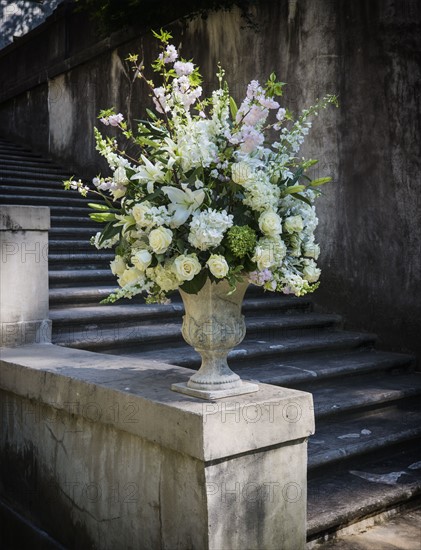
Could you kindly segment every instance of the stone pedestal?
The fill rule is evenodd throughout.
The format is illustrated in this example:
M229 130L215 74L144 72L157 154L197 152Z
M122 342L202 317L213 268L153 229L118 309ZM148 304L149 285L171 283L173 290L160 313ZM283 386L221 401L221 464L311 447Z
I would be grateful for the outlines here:
M0 284L1 318L0 346L13 347L25 344L49 342L51 338L51 324L48 318L49 303L48 290L48 231L50 227L50 219L49 208L17 205L0 205Z
M314 430L312 395L303 392L261 384L258 393L220 399L216 402L209 402L170 391L171 383L189 380L192 370L151 361L144 361L63 348L47 344L2 350L0 362L0 464L0 498L6 493L8 502L15 503L20 510L30 509L31 518L65 547L113 550L118 548L191 550L304 550L306 535L307 438Z

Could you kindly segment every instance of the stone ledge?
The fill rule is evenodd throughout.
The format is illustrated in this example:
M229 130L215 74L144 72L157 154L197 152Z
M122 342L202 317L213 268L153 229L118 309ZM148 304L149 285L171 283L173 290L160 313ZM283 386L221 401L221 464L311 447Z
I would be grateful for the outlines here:
M2 375L0 385L1 389L31 400L38 404L44 404L133 434L155 443L206 462L304 439L315 432L312 395L304 392L261 384L258 393L221 399L212 403L170 391L171 383L187 381L193 372L189 369L152 361L139 360L59 347L49 344L40 344L11 349L0 349Z
M10 231L14 232L19 231L48 231L50 228L50 211L49 207L38 207L19 205L1 205L0 210L0 231Z

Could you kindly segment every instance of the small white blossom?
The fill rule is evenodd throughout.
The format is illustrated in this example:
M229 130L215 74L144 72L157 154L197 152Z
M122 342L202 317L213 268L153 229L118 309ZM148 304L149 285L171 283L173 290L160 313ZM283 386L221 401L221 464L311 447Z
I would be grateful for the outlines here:
M165 50L159 54L159 59L164 61L165 64L174 62L178 57L178 53L174 45L167 45Z
M194 70L194 64L190 62L186 62L176 61L174 64L174 69L178 77L179 76L183 76L190 75Z

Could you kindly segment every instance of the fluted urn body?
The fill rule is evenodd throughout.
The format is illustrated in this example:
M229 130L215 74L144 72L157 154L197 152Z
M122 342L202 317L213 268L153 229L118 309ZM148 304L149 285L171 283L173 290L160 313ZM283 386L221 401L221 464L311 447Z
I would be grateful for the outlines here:
M244 317L241 313L242 302L248 285L247 281L238 283L234 293L226 280L222 280L217 283L213 282L208 279L202 289L196 294L189 294L179 290L186 310L183 318L182 333L185 340L190 345L201 355L202 361L201 367L184 386L176 384L175 390L205 398L215 398L257 391L257 385L242 381L239 376L232 371L228 365L227 360L228 353L243 340L246 332Z

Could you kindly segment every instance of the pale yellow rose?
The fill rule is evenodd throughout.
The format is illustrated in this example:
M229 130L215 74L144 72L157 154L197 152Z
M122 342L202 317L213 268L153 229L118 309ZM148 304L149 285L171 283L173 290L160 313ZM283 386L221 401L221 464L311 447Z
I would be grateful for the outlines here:
M149 266L152 260L152 256L148 250L144 249L145 250L139 250L134 253L131 258L131 262L132 262L134 266L142 272L146 270Z
M125 269L125 270L120 277L119 276L118 282L121 287L123 287L127 285L132 285L142 279L142 274L138 269L134 267L132 267Z
M154 253L159 254L165 253L172 242L172 238L173 234L171 230L167 228L163 227L158 227L150 232L149 237L149 243Z
M259 218L259 227L262 232L266 235L273 236L279 235L282 231L282 221L279 215L272 211L266 211L261 214Z
M220 255L211 255L207 262L207 265L211 273L217 278L222 279L228 274L229 268L228 264L224 256Z
M127 267L123 257L117 255L114 260L113 259L110 263L110 267L113 274L113 275L120 276L122 275L126 268Z
M201 266L196 254L191 254L187 255L181 255L176 258L173 263L172 269L176 276L179 281L189 281L193 279L201 270Z
M252 259L257 265L259 272L269 268L274 265L275 260L274 255L274 251L269 247L265 247L257 246L255 249L254 255Z

